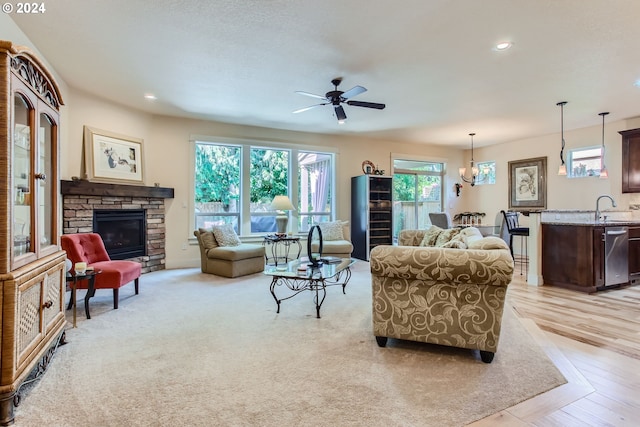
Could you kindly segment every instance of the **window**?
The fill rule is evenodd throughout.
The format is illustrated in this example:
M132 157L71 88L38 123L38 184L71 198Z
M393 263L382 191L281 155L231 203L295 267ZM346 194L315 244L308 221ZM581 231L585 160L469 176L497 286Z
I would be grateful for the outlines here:
M194 192L195 228L209 228L215 225L232 224L235 230L239 232L240 216L240 206L239 202L240 188L241 146L231 146L197 143L195 151L195 179Z
M568 154L567 163L568 176L572 178L594 176L599 177L602 166L602 149L599 145L598 147L592 147L569 150Z
M227 223L232 224L239 235L264 234L276 231L276 212L271 209L271 202L276 195L288 195L297 211L291 213L297 220L290 218L288 230L295 233L307 232L312 224L334 219L335 208L333 199L335 176L335 153L314 151L268 144L255 145L242 143L225 143L194 140L194 210L193 215L195 228L204 228Z
M251 233L275 232L277 230L276 223L276 214L271 208L271 203L276 195L290 195L289 186L289 167L290 150L251 147L250 152L249 177L250 211L250 229Z
M394 168L393 181L393 211L394 221L393 232L395 241L400 230L405 229L424 229L431 224L428 214L432 212L443 212L443 183L444 167L442 163L396 159L393 163Z
M301 152L298 155L298 178L299 182L298 189L298 202L299 209L298 230L301 232L307 232L313 224L330 221L331 216L333 173L332 174L333 155L325 153L307 152Z
M477 165L479 172L475 185L479 185L494 184L496 183L496 175L495 177L496 166L494 161L489 161L485 162L478 162Z

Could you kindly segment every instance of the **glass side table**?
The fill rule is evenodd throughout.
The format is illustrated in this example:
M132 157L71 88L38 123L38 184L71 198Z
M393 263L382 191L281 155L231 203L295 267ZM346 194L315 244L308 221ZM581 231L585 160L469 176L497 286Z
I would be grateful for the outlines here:
M90 319L89 307L88 300L95 291L94 285L95 283L95 277L103 271L99 270L88 270L83 274L76 274L74 270L67 271L66 282L71 284L71 297L67 309L71 309L73 305L73 328L77 328L77 305L76 296L77 284L79 281L86 280L88 281L87 288L87 294L85 297L85 310L86 318Z
M263 245L265 248L265 261L266 265L273 265L278 266L278 264L284 265L291 261L299 258L301 253L302 247L300 241L300 237L276 234L273 234L264 236Z

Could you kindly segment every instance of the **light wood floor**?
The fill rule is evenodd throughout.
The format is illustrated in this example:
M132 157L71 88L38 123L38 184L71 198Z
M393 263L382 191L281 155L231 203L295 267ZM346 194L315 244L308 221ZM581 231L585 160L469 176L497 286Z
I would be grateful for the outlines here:
M581 426L640 426L640 285L604 291L591 295L550 286L532 286L525 283L517 272L507 294L507 303L515 309L523 323L567 379L568 383L472 424L473 427L502 426L560 426L564 427Z
M591 295L550 286L532 286L525 283L522 276L516 273L507 293L507 303L515 309L523 323L567 379L568 383L472 424L473 427L502 426L556 426L560 427L585 426L640 426L640 285L608 290Z

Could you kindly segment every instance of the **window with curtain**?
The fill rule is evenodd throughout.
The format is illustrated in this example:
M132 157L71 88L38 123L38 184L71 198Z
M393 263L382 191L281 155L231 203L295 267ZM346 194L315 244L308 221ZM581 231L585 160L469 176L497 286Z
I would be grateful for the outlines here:
M333 155L325 153L311 152L300 151L298 155L298 177L299 181L298 192L298 209L299 213L298 224L298 228L300 232L307 232L312 225L322 222L330 221L332 217L332 204L331 193L333 170Z

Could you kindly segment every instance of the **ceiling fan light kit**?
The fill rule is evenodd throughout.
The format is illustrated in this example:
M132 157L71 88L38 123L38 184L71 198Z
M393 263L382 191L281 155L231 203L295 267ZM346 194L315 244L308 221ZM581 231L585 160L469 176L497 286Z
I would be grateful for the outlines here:
M385 104L351 100L350 98L354 97L368 90L361 86L355 86L345 92L338 90L338 87L342 81L342 78L334 78L331 82L334 86L334 90L327 92L324 96L302 91L296 91L296 93L318 99L322 99L324 102L306 107L292 112L297 113L306 111L319 106L332 105L339 124L343 124L347 118L347 116L342 104L346 104L352 106L362 107L383 110L386 106Z

